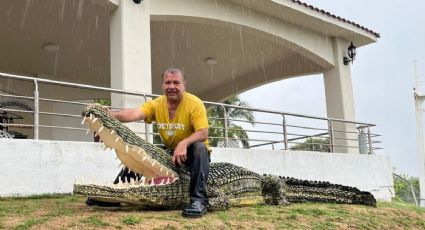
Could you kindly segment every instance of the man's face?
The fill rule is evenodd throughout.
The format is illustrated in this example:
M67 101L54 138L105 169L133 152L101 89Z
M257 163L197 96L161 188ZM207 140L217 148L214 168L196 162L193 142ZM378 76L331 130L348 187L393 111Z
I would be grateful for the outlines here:
M185 90L185 83L182 77L179 73L172 73L166 72L163 77L162 88L163 92L166 96L169 101L175 101L173 102L179 101L181 100L183 93Z

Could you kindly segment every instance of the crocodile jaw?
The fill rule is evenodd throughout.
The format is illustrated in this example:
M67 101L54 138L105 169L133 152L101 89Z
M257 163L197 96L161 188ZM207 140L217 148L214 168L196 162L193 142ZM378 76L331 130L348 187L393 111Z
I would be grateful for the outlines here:
M123 203L155 207L162 207L169 208L182 206L189 201L189 197L186 191L188 190L188 183L183 183L180 181L174 184L168 184L154 185L122 183L110 186L105 186L90 184L79 183L75 184L73 190L74 194L86 195L97 200L109 202L125 202ZM158 196L158 194L165 194L170 193L171 186L175 189L177 186L181 192L175 194L171 197Z
M176 181L179 177L175 170L175 167L172 165L170 156L164 152L154 150L151 149L145 150L143 142L147 142L131 132L131 131L117 120L111 116L109 112L105 110L103 106L99 104L92 104L85 108L82 114L83 118L82 125L84 124L88 125L89 129L97 133L102 141L105 145L105 149L109 147L115 150L118 158L128 169L144 176L148 180L168 178L168 181ZM130 136L119 136L122 135L127 135L122 131L128 129ZM119 129L120 125L123 125L123 130ZM135 143L141 142L140 146L135 144ZM151 155L153 151L157 152L153 155Z

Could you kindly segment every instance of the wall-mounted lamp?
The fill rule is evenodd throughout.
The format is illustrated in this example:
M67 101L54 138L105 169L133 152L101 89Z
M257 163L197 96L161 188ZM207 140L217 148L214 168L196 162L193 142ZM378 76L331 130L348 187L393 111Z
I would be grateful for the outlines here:
M351 42L350 46L348 48L348 57L344 56L343 59L343 61L344 65L348 65L349 62L353 63L354 59L355 61L356 52L356 48L353 44L353 42Z
M133 2L137 4L141 3L142 0L133 0Z

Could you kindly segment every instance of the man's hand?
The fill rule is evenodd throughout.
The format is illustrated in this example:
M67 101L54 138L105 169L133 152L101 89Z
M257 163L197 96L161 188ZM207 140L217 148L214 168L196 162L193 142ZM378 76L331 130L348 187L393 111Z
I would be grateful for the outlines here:
M174 164L174 165L178 165L180 166L186 161L187 157L187 146L184 141L181 141L176 147L174 151L173 158L172 156L172 160Z
M173 157L172 160L175 165L181 165L186 161L187 157L187 148L193 143L199 141L205 141L208 137L208 130L209 129L205 128L197 131L193 133L188 137L179 142L174 151Z

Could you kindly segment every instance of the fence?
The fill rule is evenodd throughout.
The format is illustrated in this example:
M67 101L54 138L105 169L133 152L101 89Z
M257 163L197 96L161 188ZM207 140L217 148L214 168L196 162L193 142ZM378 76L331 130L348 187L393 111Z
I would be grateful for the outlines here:
M209 141L214 146L229 147L262 148L322 151L333 152L349 152L372 153L381 148L375 146L382 142L374 139L381 136L372 132L373 124L292 113L205 101L208 112L210 126L209 133ZM44 139L57 139L61 137L67 140L80 140L80 133L88 130L80 126L79 113L83 107L93 102L93 98L110 99L115 95L138 97L142 102L159 96L154 94L149 94L81 84L30 77L4 73L0 73L0 82L9 87L0 87L0 110L0 137ZM152 140L157 133L153 133L151 125L139 121L144 128L136 132L148 140ZM111 109L123 109L119 106L112 106ZM72 112L66 112L70 107L74 108ZM93 141L91 137L86 141ZM32 130L31 134L28 130Z

